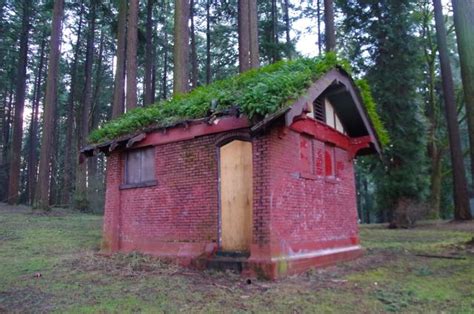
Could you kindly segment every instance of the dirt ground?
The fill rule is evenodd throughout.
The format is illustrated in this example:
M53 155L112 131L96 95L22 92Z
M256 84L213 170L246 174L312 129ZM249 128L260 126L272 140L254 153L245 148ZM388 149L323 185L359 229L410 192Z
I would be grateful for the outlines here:
M272 282L245 278L233 273L192 270L136 253L105 256L100 253L102 217L57 208L48 214L34 212L29 207L17 207L0 204L0 312L71 312L75 313L184 312L267 312L380 313L392 312L421 313L474 313L474 246L467 244L474 236L474 222L456 223L442 221L421 223L417 228L405 230L390 230L382 225L361 226L361 240L366 252L362 258L335 266L312 270L299 275Z

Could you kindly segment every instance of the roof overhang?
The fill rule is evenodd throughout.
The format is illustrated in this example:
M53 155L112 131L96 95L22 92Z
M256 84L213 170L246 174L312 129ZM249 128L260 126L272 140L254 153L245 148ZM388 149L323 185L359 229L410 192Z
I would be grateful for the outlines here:
M192 139L196 137L228 131L249 128L250 124L248 120L245 116L221 116L214 119L201 119L185 121L166 128L158 128L143 130L137 133L126 135L113 140L98 144L88 145L81 150L81 163L85 157L90 157L96 155L101 152L107 155L113 151L119 149L137 148L146 146L157 145L186 140Z
M349 137L356 138L369 137L370 141L370 148L364 148L360 150L359 155L372 153L375 152L381 155L381 146L373 125L364 106L361 96L357 87L352 79L347 72L340 68L335 68L324 75L309 87L306 94L302 96L289 108L284 112L285 118L285 124L288 126L292 125L296 118L301 116L312 102L319 97L324 95L330 100Z
M166 127L150 127L132 134L128 134L113 140L97 144L88 145L81 150L81 160L95 155L100 152L108 154L117 149L126 149L167 143L181 140L185 140L205 135L244 128L249 128L253 134L268 127L274 121L284 119L285 124L289 127L305 113L308 107L315 99L323 95L330 99L349 137L355 139L364 139L365 145L360 145L357 154L381 153L381 146L373 126L369 118L357 87L347 72L340 68L334 68L321 77L308 88L306 93L295 101L291 106L282 108L253 125L246 117L241 115L235 108L228 111L214 114L206 118L182 121Z

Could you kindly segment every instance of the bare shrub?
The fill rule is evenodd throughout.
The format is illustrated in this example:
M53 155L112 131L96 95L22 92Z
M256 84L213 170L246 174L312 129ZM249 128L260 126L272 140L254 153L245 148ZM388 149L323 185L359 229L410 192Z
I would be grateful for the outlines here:
M426 218L430 211L430 207L425 203L411 199L407 198L401 198L398 203L395 209L392 221L389 226L389 228L411 228L415 226L416 222L421 219Z

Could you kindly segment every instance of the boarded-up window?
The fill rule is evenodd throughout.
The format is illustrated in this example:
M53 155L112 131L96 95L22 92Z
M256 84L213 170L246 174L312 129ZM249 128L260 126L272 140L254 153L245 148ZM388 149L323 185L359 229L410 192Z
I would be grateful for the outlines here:
M154 154L155 150L154 146L149 148L132 150L126 153L125 176L125 184L130 185L137 185L147 183L155 183L155 161Z
M335 177L336 175L336 168L335 151L335 147L327 144L325 146L325 175L328 177Z

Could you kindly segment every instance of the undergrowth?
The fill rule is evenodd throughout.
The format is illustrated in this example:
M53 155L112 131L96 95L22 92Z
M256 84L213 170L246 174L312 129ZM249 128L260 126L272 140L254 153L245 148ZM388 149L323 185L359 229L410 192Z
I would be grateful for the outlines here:
M289 105L305 92L310 85L328 71L338 66L350 73L350 67L348 62L340 58L333 52L317 58L305 58L289 61L281 61L261 68L248 71L242 74L199 87L189 93L176 95L171 99L161 101L150 106L137 108L106 124L92 132L89 139L91 143L99 143L142 130L151 126L166 127L185 120L202 118L208 116L211 111L211 104L215 104L214 110L219 111L236 107L250 119L263 117ZM363 89L361 95L367 106L367 110L382 143L386 144L388 140L385 130L376 112L374 103L366 84L361 85Z

